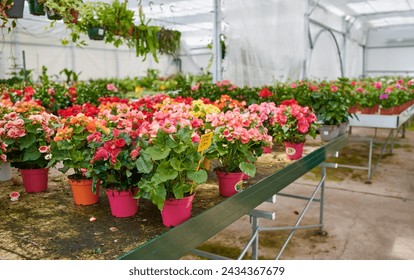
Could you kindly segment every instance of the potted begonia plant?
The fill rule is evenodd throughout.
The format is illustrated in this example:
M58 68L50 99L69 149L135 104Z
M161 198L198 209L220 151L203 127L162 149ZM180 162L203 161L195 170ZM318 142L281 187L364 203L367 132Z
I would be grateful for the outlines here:
M27 192L41 192L47 190L48 176L48 163L50 159L50 144L55 133L60 124L58 117L46 112L43 107L31 100L26 102L16 102L11 113L5 114L2 119L0 133L0 140L5 146L5 151L3 151L11 165L19 169L23 179L23 183Z
M285 147L287 157L292 160L298 159L302 157L303 149L307 135L309 135L314 138L316 137L317 120L316 116L310 108L306 106L301 106L293 99L283 101L280 105L276 107L269 121L269 122L272 127L271 132L275 141L282 143Z
M214 132L212 144L206 151L207 158L219 160L219 165L216 169L216 173L219 179L219 190L221 195L225 196L229 196L233 195L237 192L235 186L242 180L243 174L253 177L256 173L256 169L254 164L263 151L263 146L267 146L271 145L272 139L258 114L247 110L242 111L237 107L226 112L214 113L206 116L206 132ZM229 180L229 185L225 182Z
M191 106L184 104L171 104L164 106L161 112L154 113L152 122L149 124L148 129L141 132L142 138L139 143L141 149L139 158L137 161L138 170L142 173L142 178L138 185L139 189L137 197L141 197L151 200L161 211L164 225L169 226L175 226L190 218L192 202L194 198L195 190L198 185L204 183L207 179L207 172L201 166L203 157L198 148L200 137L196 130L203 122L190 114Z
M96 135L108 133L109 129L105 127L102 121L81 113L74 116L70 116L61 120L62 126L58 130L51 144L50 152L52 156L48 166L54 166L61 162L62 166L58 170L65 174L70 170L74 172L68 176L75 204L80 205L89 205L97 203L99 198L99 183L93 189L93 179L85 176L86 171L92 159L94 150L89 145L90 139L98 140Z

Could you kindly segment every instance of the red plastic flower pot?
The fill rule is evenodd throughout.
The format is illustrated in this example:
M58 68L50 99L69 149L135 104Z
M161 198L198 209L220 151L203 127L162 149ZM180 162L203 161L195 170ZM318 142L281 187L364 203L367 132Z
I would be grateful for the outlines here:
M161 213L163 224L168 227L174 227L179 225L186 221L191 217L192 205L194 198L195 194L188 196L181 199L166 199Z
M239 172L227 173L219 171L216 171L217 176L219 181L219 194L225 197L229 197L237 193L236 185L243 181L243 172Z
M289 160L296 160L301 158L303 154L303 150L304 144L306 142L298 143L292 143L286 142L284 143L285 149L286 154Z
M27 193L34 193L46 191L48 184L48 177L49 169L43 168L39 169L20 169L21 177L22 175L23 184Z
M121 191L106 189L106 193L109 201L111 213L114 217L122 218L134 216L138 210L138 200L134 198L135 191L129 190Z

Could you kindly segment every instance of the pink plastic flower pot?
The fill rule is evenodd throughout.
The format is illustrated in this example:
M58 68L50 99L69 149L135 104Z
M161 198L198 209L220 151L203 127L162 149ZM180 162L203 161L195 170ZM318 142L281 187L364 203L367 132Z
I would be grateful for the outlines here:
M238 183L243 181L243 172L226 173L220 171L216 171L216 174L218 178L219 182L219 194L225 197L229 197L237 193L236 186Z
M138 210L138 200L134 198L134 192L130 190L122 191L113 190L109 189L106 189L106 193L110 204L111 214L115 217L122 218L134 216Z
M285 149L286 154L289 160L296 160L301 158L303 154L303 152L304 142L300 143L292 143L286 142L284 143Z
M20 169L20 172L22 177L23 183L25 190L29 193L33 193L42 192L46 190L48 185L48 177L49 169Z
M194 198L195 193L193 195L185 197L181 199L166 199L164 206L161 212L162 220L164 225L168 227L172 227L180 225L191 217L192 205Z

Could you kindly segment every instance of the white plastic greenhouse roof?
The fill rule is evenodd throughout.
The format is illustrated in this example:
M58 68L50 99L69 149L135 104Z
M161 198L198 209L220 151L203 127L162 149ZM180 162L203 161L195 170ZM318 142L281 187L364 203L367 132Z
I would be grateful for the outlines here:
M214 5L217 0L128 0L128 7L136 12L136 18L138 18L138 5L140 1L147 19L151 19L151 24L163 26L182 32L182 37L191 50L204 49L212 40L213 33L214 9ZM336 15L345 18L354 24L359 26L363 25L367 29L406 25L414 25L414 0L309 0L309 5L310 9L315 5L322 7ZM87 2L95 2L99 1L109 3L113 0L84 0ZM222 30L226 28L226 22L224 18L221 26ZM35 21L48 21L44 18L36 18ZM260 1L280 1L278 0L257 0ZM28 14L28 7L26 7L24 12ZM298 1L307 1L305 0L295 0ZM227 0L221 0L223 3Z
M397 25L409 25L414 24L414 0L323 0L319 3L327 8L327 9L341 17L347 17L348 21L353 18L359 20L373 28L396 26Z
M188 45L194 48L201 47L211 42L213 23L214 4L215 0L143 0L141 3L148 18L152 19L154 23L167 26L174 29L181 31ZM325 8L329 11L340 17L344 17L348 21L353 22L358 25L364 25L367 29L374 28L380 28L405 25L414 25L414 0L310 0L310 8L314 5L318 5ZM129 1L129 7L135 10L137 5L135 1ZM225 19L221 28L226 28ZM265 0L268 1L279 1L277 0Z

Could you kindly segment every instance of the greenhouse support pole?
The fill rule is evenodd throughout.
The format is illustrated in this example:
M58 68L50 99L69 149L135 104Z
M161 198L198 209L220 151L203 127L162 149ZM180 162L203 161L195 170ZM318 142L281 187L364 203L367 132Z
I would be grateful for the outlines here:
M75 46L72 42L71 47L71 67L72 71L76 72L76 57Z
M27 80L26 65L25 52L23 49L22 54L22 64L23 70L24 82L25 86L27 84Z
M221 80L222 79L221 70L221 47L220 43L221 23L221 5L220 0L214 0L214 23L213 44L213 82L216 82Z
M309 0L305 2L304 26L304 56L303 63L302 76L302 80L303 80L307 79L308 71L307 72L308 64L308 54L310 46L310 40L309 23L310 25L309 19L310 15L309 10Z

